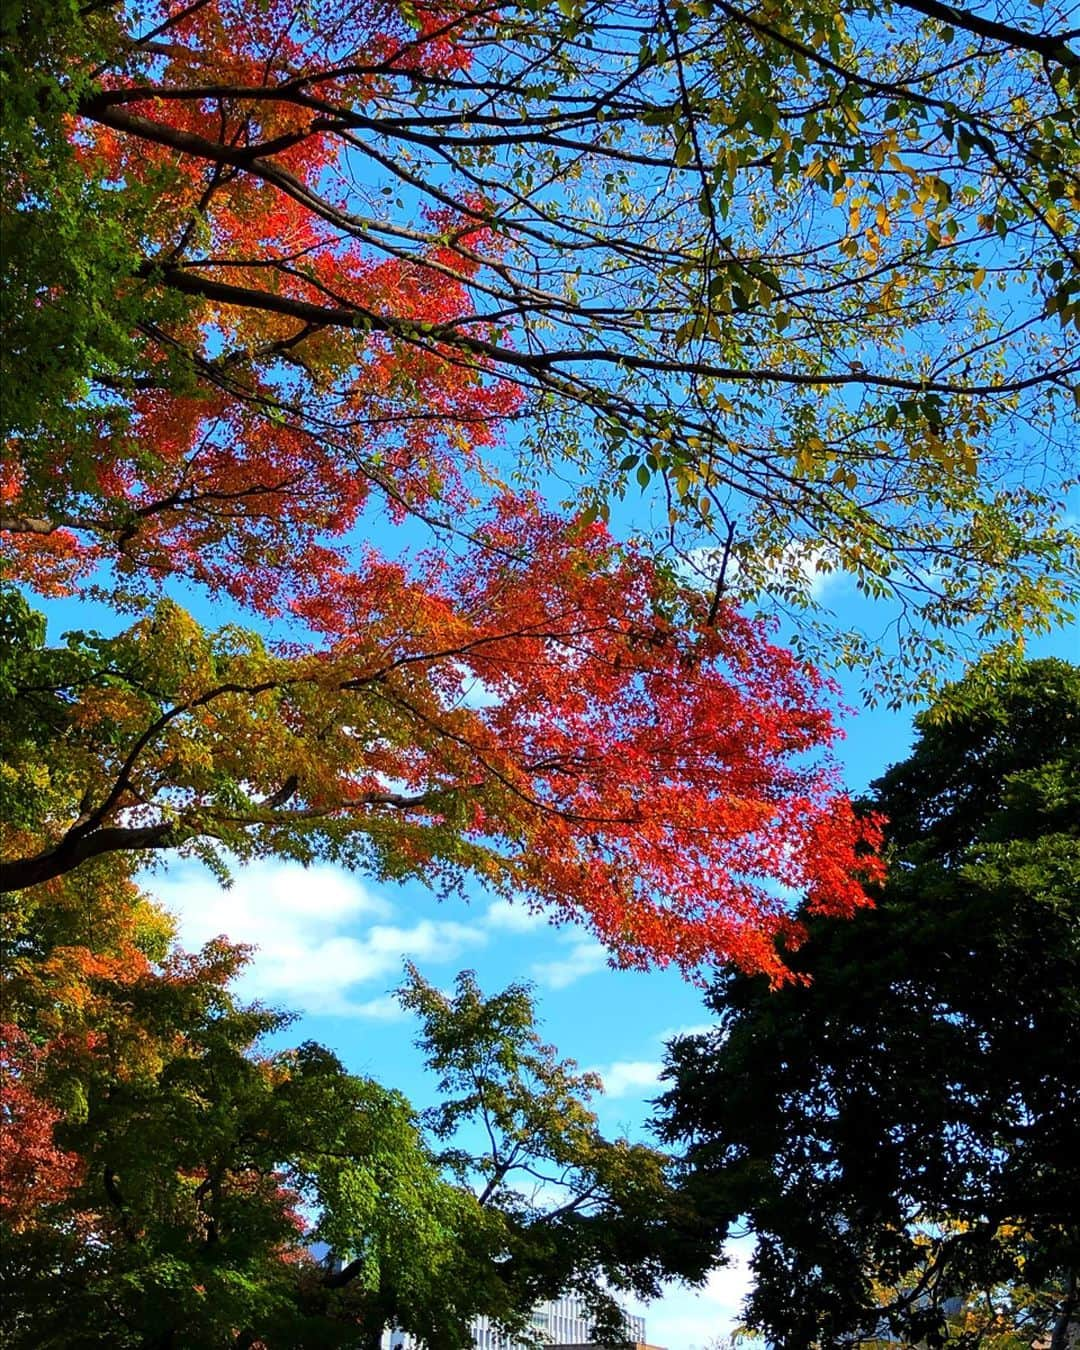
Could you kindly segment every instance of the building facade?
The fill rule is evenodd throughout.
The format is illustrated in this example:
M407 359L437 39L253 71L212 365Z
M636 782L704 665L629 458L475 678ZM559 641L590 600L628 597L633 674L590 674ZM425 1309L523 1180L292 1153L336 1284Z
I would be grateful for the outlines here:
M591 1322L583 1300L573 1294L538 1305L532 1312L530 1321L539 1341L553 1347L582 1346L591 1345ZM485 1316L473 1319L471 1328L475 1350L522 1350L522 1343L502 1333ZM636 1314L624 1313L627 1338L639 1346L645 1343L645 1318ZM404 1332L384 1332L382 1350L414 1350L413 1342Z

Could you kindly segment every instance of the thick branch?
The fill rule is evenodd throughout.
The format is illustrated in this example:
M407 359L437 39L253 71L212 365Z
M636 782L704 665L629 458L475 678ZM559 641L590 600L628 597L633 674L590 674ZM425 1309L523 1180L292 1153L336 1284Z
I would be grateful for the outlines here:
M0 532L24 534L50 535L61 527L59 523L45 518L14 514L0 513Z
M56 848L29 858L0 863L0 893L25 889L65 874L92 858L116 851L136 851L176 847L191 835L189 831L181 830L171 823L160 823L155 825L139 827L108 827L74 838L69 836Z
M572 365L612 365L621 369L759 384L775 383L819 389L844 385L869 386L906 392L975 396L999 396L1044 384L1049 377L1045 372L995 385L976 385L876 375L866 370L822 373L773 368L740 368L662 358L645 357L607 347L558 349L538 352L520 351L470 336L449 325L420 325L418 321L376 313L358 306L349 308L326 306L272 292L220 282L177 268L164 268L159 274L165 286L225 304L287 315L315 325L381 332L430 348L443 344L499 365L509 365L541 377L558 367Z
M1031 51L1068 69L1080 69L1080 55L1072 51L1066 44L1066 39L1058 34L1036 34L983 17L966 9L943 3L939 0L894 0L898 7L913 10L948 25L1001 43L1011 48Z

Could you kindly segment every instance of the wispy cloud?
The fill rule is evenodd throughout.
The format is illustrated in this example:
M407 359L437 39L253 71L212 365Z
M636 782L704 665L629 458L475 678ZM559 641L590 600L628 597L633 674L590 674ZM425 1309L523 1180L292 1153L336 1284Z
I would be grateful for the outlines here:
M820 601L827 590L843 582L849 574L838 568L835 552L806 541L794 540L784 548L780 557L768 569L766 579L774 583L799 584L813 600ZM739 573L738 559L731 557L724 560L723 549L705 547L692 550L687 556L686 570L690 577L700 583L714 584L724 566L727 585L738 589Z
M387 994L357 1003L349 1004L349 1014L383 1022L405 1020L409 1015L394 995Z
M514 902L504 899L496 899L489 904L482 920L485 926L495 931L514 933L531 933L548 926L549 920L545 914L531 910L521 901Z
M574 940L565 956L536 963L532 966L532 973L541 985L554 990L564 989L574 982L603 968L607 960L606 950L595 940Z
M485 943L487 934L478 926L426 918L409 926L386 921L395 915L392 903L347 873L328 865L305 869L297 864L267 862L239 868L232 888L224 891L210 874L197 865L183 865L149 884L178 921L180 941L191 949L218 935L256 947L255 957L237 985L242 996L281 1004L304 1012L369 1017L383 1020L396 1015L391 998L357 998L356 987L399 972L404 957L435 963L454 961L464 949Z
M641 1096L657 1088L662 1065L659 1061L647 1060L621 1060L612 1063L606 1067L597 1067L592 1070L600 1075L604 1085L605 1096L609 1098L621 1098L629 1096Z
M690 1024L669 1028L657 1033L656 1040L665 1043L679 1038L710 1034L717 1029L717 1023L703 1023Z

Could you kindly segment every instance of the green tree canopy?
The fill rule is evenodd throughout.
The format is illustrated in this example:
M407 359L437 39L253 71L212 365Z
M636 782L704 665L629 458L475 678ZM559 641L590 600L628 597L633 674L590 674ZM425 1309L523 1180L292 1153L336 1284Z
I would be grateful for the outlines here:
M1033 662L993 688L971 677L950 691L947 716L920 715L915 751L877 782L873 806L889 816L889 873L876 907L843 924L815 921L794 964L807 979L772 994L757 980L732 975L710 993L718 1030L672 1045L660 1118L666 1140L684 1142L691 1185L722 1236L745 1214L757 1238L748 1320L781 1347L844 1346L879 1337L907 1344L979 1344L997 1328L992 1316L947 1325L958 1304L1026 1308L1027 1341L1060 1344L1078 1317L1076 1274L1080 1256L1080 667L1050 660Z
M700 1279L712 1256L685 1224L680 1241L668 1225L681 1212L668 1160L654 1150L604 1138L587 1103L593 1083L536 1041L532 1003L519 986L487 999L463 976L458 1003L448 1005L413 971L402 1001L420 1013L442 1103L424 1120L400 1093L348 1071L328 1048L309 1042L285 1049L290 1015L236 1000L229 985L250 954L220 938L193 955L175 947L168 917L138 890L113 856L6 899L0 1057L0 1213L6 1229L0 1257L0 1331L13 1350L107 1346L242 1350L337 1346L375 1350L386 1327L398 1326L435 1350L467 1350L470 1319L482 1313L509 1331L526 1333L533 1301L574 1288L590 1299L599 1324L618 1331L610 1287L651 1292L662 1277ZM460 1127L486 1120L507 1150L470 1161ZM317 1243L334 1254L333 1262L316 1260ZM546 1189L539 1175L557 1169ZM474 1085L463 1098L462 1073Z
M537 1303L574 1290L581 1295L593 1317L597 1342L620 1341L623 1335L622 1314L612 1294L627 1291L646 1298L660 1295L663 1279L676 1276L696 1282L707 1274L709 1246L686 1199L675 1186L670 1160L651 1146L604 1138L588 1101L602 1085L595 1075L580 1072L573 1061L563 1060L537 1035L535 1011L528 987L519 983L486 998L469 971L459 976L453 996L440 992L412 969L398 997L422 1019L418 1043L438 1078L440 1103L425 1113L425 1121L444 1148L440 1160L501 1219L505 1254L495 1273L502 1290L502 1315L509 1324Z
M325 546L361 492L450 536L467 532L468 508L506 473L491 429L512 415L526 426L526 475L574 464L592 512L640 485L660 488L663 534L652 539L696 564L718 595L771 595L798 613L811 604L817 571L839 569L905 605L900 664L925 674L953 639L1011 637L1044 623L1076 587L1075 538L1061 518L1075 416L1079 181L1077 34L1054 7L1028 0L995 14L929 0L741 7L726 0L352 5L270 0L257 15L234 0L130 8L35 1L6 9L6 238L13 295L6 347L14 461L2 523L30 585L91 556L147 583L179 570L265 604L267 585L227 574L317 539ZM874 644L841 634L842 659L869 661ZM268 518L278 525L254 547L249 536Z

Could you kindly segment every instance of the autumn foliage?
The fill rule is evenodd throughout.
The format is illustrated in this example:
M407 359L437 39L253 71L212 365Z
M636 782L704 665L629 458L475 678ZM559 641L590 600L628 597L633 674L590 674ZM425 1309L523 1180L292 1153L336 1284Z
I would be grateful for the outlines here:
M687 971L724 959L780 974L774 938L796 936L775 883L804 894L815 912L849 913L864 900L858 877L876 866L856 855L874 836L873 822L859 822L814 754L834 738L827 685L727 606L709 619L702 601L642 557L615 549L600 525L565 525L528 502L505 500L483 534L483 548L457 569L433 558L422 577L371 556L356 572L337 574L326 594L297 600L294 607L325 640L275 650L231 630L207 636L168 603L120 636L86 651L66 677L64 780L78 783L85 805L53 799L45 847L3 867L5 885L41 880L116 849L179 847L217 838L241 854L321 851L362 858L386 874L452 877L469 868L500 888L592 927L622 964L675 961ZM27 740L12 762L36 753Z
M357 527L374 492L395 520L424 509L462 510L470 501L463 478L519 401L511 383L487 378L483 361L466 365L441 349L397 340L379 329L382 316L405 317L416 333L458 324L469 335L468 252L498 250L489 231L460 213L481 201L466 192L462 208L429 206L421 211L425 231L454 240L379 259L311 205L317 189L347 203L350 175L345 143L319 134L318 102L332 93L360 100L378 93L380 64L400 58L409 70L453 71L465 58L442 35L439 13L418 14L421 36L414 39L391 7L308 14L301 23L291 3L262 6L195 4L170 21L168 42L150 42L152 87L122 68L106 77L65 122L75 171L140 204L143 260L116 259L113 282L142 316L121 368L91 372L96 391L76 436L49 437L36 422L17 438L3 486L10 575L54 595L105 563L138 590L172 577L184 577L264 614L281 614L295 595L323 591L345 560L342 538ZM258 95L270 71L306 71L330 50L344 71L330 86L296 73L307 95L299 106ZM250 86L252 97L221 102L167 96L192 84ZM235 165L207 165L208 138L234 146ZM272 162L273 189L239 167ZM106 47L122 40L103 16L101 40ZM320 315L327 305L348 320L335 326Z
M9 573L47 594L118 579L126 604L179 577L275 619L351 566L350 540L408 519L471 548L471 513L520 470L583 466L583 497L601 517L634 480L662 486L678 541L722 546L727 587L771 589L798 611L812 600L814 559L911 608L900 661L931 667L950 628L1015 637L1069 603L1072 537L1053 481L1070 476L1066 403L1077 371L1067 328L1078 323L1075 270L1076 130L1069 108L1080 60L1049 14L1012 26L910 0L866 8L865 24L803 7L787 16L664 3L643 19L634 6L448 4L205 0L82 9L47 0L13 10L5 228L14 325L3 350L12 431L0 495ZM847 633L838 641L845 660L870 663L873 644ZM539 468L516 455L523 434Z
M372 1347L390 1325L450 1350L468 1350L471 1318L480 1312L522 1332L533 1302L573 1285L600 1315L614 1316L610 1283L650 1295L664 1274L699 1279L711 1256L707 1246L673 1225L685 1212L668 1159L648 1146L604 1138L588 1102L598 1084L539 1040L529 991L518 984L488 999L464 976L452 1001L412 971L399 997L424 1023L423 1046L444 1102L437 1124L414 1112L402 1094L350 1073L328 1049L310 1042L282 1050L290 1015L239 1002L230 986L250 954L219 938L192 955L175 950L167 917L125 879L135 857L98 859L25 892L7 922L14 938L4 983L5 1008L19 1025L3 1027L0 1127L3 1163L0 1329L11 1347L80 1344L131 1347L168 1343L218 1347ZM521 1178L551 1175L550 1193L523 1199ZM496 1134L473 1129L498 1100ZM328 1245L344 1259L324 1261Z
M437 895L476 884L597 936L616 966L801 984L794 954L821 917L851 918L882 880L881 819L853 809L832 762L837 688L744 603L766 590L800 611L818 563L915 609L898 656L921 671L948 648L919 624L1010 636L1046 622L1070 597L1058 495L1013 463L1013 425L1036 428L1050 455L1075 358L1060 328L1080 322L1067 205L1077 198L1061 110L1080 77L1071 38L958 20L973 65L996 53L990 94L952 57L935 0L866 4L862 18L705 4L488 6L471 0L152 0L136 5L20 0L0 19L6 291L4 457L0 470L0 892L4 893L0 1207L14 1240L0 1258L13 1346L81 1345L376 1346L390 1324L445 1350L469 1344L468 1318L484 1311L518 1334L533 1300L575 1286L613 1319L612 1288L652 1296L667 1277L701 1280L713 1255L693 1202L654 1149L603 1140L587 1102L595 1083L538 1041L525 987L486 999L468 975L449 999L412 972L401 1002L420 1016L447 1101L430 1134L400 1094L353 1075L321 1045L279 1049L290 1015L239 1003L230 986L251 954L223 938L186 954L139 872L177 856L200 859L221 877L255 859L329 860L386 881L421 880ZM632 536L621 500L638 487L662 493L661 531ZM492 1155L462 1153L454 1128L481 1115ZM567 1193L552 1208L513 1189L515 1170ZM905 81L875 24L907 22ZM1001 310L977 254L985 237L1001 249ZM349 1260L321 1266L306 1246L317 1240ZM837 640L852 665L872 657L850 634ZM1037 312L1011 313L1020 278ZM1016 76L1009 112L992 100Z
M40 1220L49 1207L67 1198L81 1177L82 1160L75 1154L61 1150L54 1139L54 1127L62 1113L35 1091L34 1071L39 1055L23 1033L14 1025L0 1025L0 1218L15 1232Z
M24 109L27 142L11 161L11 282L23 308L0 494L6 556L0 620L2 889L10 895L3 1094L5 1214L19 1239L5 1272L28 1328L118 1305L139 1328L183 1327L202 1344L256 1344L247 1329L343 1325L379 1327L399 1312L380 1282L413 1251L398 1281L445 1278L467 1237L484 1271L506 1243L468 1191L445 1183L402 1099L348 1074L319 1046L270 1055L259 1044L288 1019L235 1003L228 986L247 955L223 940L192 956L176 950L169 922L132 880L146 859L176 850L224 868L261 856L334 859L388 878L419 877L438 891L474 877L522 904L591 929L621 966L676 965L691 976L727 961L783 981L783 951L801 939L788 907L796 892L812 913L851 914L875 872L876 823L857 820L830 767L833 688L720 593L706 594L643 545L622 544L594 512L554 509L513 479L514 419L536 396L515 373L513 325L477 315L477 299L506 247L480 182L416 202L415 223L372 247L363 207L376 205L327 106L377 104L401 79L455 81L472 67L469 13L434 7L203 3L146 11L135 42L120 11L49 6L17 32L38 63ZM412 1217L347 1277L333 1279L300 1251L303 1204L323 1214L332 1241L367 1243L373 1198ZM85 630L52 640L27 598L35 595L98 607ZM64 1271L71 1304L57 1313L33 1282L36 1268ZM500 1295L512 1312L534 1275ZM659 1161L646 1159L657 1195L667 1195ZM609 1163L617 1192L625 1160L616 1147ZM267 97L268 81L286 81L290 97Z
M113 62L60 123L69 169L144 207L141 264L121 259L109 285L144 308L122 362L89 372L96 391L61 437L46 424L19 429L5 489L11 578L41 592L104 595L126 609L182 582L276 624L271 641L233 628L206 634L169 599L121 635L21 655L14 684L38 726L54 726L43 779L39 732L11 733L8 773L36 783L33 808L11 822L3 885L25 888L117 850L224 847L239 855L327 853L392 874L452 879L468 869L528 903L591 926L621 964L677 963L688 972L728 959L781 976L775 937L796 940L783 897L797 891L821 912L850 913L860 902L874 824L859 822L814 753L833 741L829 687L718 596L707 600L641 550L619 546L600 523L558 514L498 481L497 448L522 394L482 353L495 330L474 320L473 272L501 248L475 192L423 210L422 242L376 257L347 226L357 206L346 137L321 133L326 99L377 100L392 75L449 77L470 64L466 23L422 7L406 21L389 8L297 16L287 3L258 9L215 2L170 16L137 63ZM399 530L407 547L422 523L432 531L432 548L401 560L382 558L363 538ZM301 91L297 99L264 96L269 70ZM92 31L107 53L122 37L103 16ZM190 96L193 83L244 94Z
M287 1304L304 1278L316 1288L315 1263L304 1253L297 1198L280 1167L288 1148L279 1135L268 1152L255 1127L272 1128L268 1107L288 1075L254 1050L256 1037L288 1021L280 1015L236 1008L226 988L246 954L220 941L196 955L163 954L170 930L165 916L136 894L119 895L108 883L122 868L88 867L97 888L80 873L39 887L41 908L19 932L5 976L5 1002L21 1025L5 1028L0 1130L3 1145L4 1331L13 1344L70 1343L76 1331L90 1343L131 1344L171 1327L201 1344L230 1344L251 1318L274 1324L275 1305ZM64 1297L58 1300L44 1270L63 1281Z

